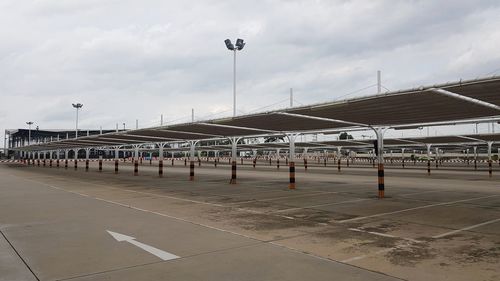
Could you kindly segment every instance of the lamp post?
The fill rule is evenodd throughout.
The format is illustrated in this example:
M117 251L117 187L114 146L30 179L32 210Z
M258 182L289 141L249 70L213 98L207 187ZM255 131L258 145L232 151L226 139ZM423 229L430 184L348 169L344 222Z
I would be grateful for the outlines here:
M79 109L83 107L83 104L79 103L75 104L72 104L73 107L76 108L76 123L75 138L79 137L78 136L78 117Z
M31 121L29 121L25 123L29 126L28 142L28 145L30 145L31 139L31 125L35 123Z
M233 117L236 116L236 52L242 50L245 45L245 44L243 39L237 39L235 45L232 44L230 39L227 39L223 42L225 42L227 49L234 52L233 75Z

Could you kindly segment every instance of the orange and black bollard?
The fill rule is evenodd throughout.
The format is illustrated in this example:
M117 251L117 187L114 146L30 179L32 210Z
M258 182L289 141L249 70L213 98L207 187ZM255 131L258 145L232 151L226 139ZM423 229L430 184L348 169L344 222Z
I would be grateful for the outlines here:
M56 161L56 167L59 168L60 166L60 161L58 158Z
M172 157L171 162L171 166L174 166L174 159Z
M474 159L474 169L477 170L477 161L478 160Z
M378 195L379 199L385 198L384 197L384 188L385 190L384 181L384 164L380 163L378 165Z
M431 167L430 160L428 160L427 167L427 171L429 176L431 174L431 170L430 165Z
M115 167L114 168L115 174L118 174L119 160L117 159L115 159Z
M347 163L346 161L346 166L349 167L349 158L346 159Z
M74 163L74 169L77 170L78 166L78 162L75 158Z
M277 169L281 168L280 167L279 159L277 159Z
M341 170L341 160L339 157L338 162L338 172L342 171Z
M325 156L324 161L324 165L326 168L327 164L327 159Z
M375 168L375 161L372 157L372 167Z
M230 184L236 184L236 161L232 161L231 173L231 177Z
M184 164L186 167L187 165L187 159L185 157L184 161L185 159Z
M402 168L405 168L405 161L406 160L402 159Z
M163 160L159 160L158 169L159 167L158 174L159 172L159 177L163 177Z
M40 159L37 159L37 166L40 166Z
M87 173L89 169L89 161L88 158L85 162L85 169Z
M104 160L100 159L99 158L98 167L99 172L102 172L102 167L103 161Z
M53 160L51 158L49 161L49 166L51 169L53 165L51 164L53 164Z
M47 160L43 159L43 164L44 168L46 165L46 161Z
M198 158L198 166L201 166L201 160L202 159Z
M194 179L194 161L190 161L190 181L193 181Z
M65 159L65 169L69 168L68 167L68 161L69 160Z
M214 158L214 167L217 167L217 159Z
M489 168L488 173L489 173L489 177L492 177L492 160L488 160L488 164Z
M139 160L135 159L134 162L134 176L138 176L138 172Z
M295 189L295 163L292 161L290 161L289 164L289 189Z
M269 160L269 164L271 167L272 163L272 160L270 158Z
M152 157L150 157L149 162L150 167L152 164Z
M257 167L256 166L256 158L254 158L253 161L253 168Z
M307 159L304 159L304 167L307 172L308 166L308 164Z

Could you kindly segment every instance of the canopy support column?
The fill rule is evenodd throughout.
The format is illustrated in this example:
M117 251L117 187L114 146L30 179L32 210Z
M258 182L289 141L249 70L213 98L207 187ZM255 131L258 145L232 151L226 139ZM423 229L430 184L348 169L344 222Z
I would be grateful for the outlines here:
M90 148L87 148L85 149L86 153L85 167L85 171L87 172L89 171L89 158Z
M492 143L491 141L487 143L488 147L488 169L489 177L492 177L492 149L493 141Z
M237 165L236 161L237 153L237 144L240 139L241 141L241 138L234 138L234 137L229 139L231 142L232 147L231 156L231 177L230 184L236 184L236 178Z
M427 172L429 176L431 173L431 164L430 166L431 158L431 144L426 144L427 150Z

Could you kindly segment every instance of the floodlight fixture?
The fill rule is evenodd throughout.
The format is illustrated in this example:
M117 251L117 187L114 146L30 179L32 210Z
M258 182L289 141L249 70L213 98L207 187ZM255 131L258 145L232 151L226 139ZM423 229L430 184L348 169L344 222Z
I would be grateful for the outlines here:
M237 46L235 47L239 50L242 50L245 45L244 41L245 40L241 39L238 38L235 45Z
M227 39L223 42L225 42L226 46L228 49L228 50L232 50L233 52L235 49L235 48L230 39Z

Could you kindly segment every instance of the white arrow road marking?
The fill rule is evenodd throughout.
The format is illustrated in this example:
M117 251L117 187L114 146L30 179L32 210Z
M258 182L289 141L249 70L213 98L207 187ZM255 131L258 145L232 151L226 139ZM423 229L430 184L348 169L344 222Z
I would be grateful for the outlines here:
M125 241L142 249L158 257L163 260L170 260L180 258L180 257L164 251L156 248L137 241L135 240L136 238L122 234L114 232L107 230L107 231L113 238L119 242Z

